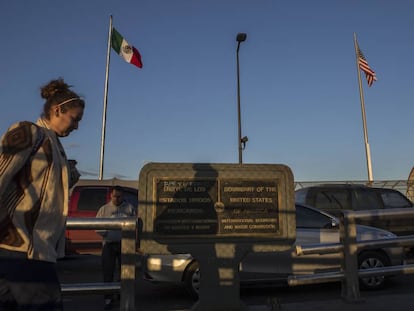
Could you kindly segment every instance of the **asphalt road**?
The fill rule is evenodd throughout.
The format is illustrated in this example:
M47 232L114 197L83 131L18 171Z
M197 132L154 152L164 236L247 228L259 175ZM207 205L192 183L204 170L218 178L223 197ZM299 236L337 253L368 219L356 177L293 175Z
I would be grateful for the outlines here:
M352 304L344 302L341 298L341 285L337 283L323 284L292 287L282 286L246 288L241 288L241 301L247 306L248 310L271 310L269 306L272 302L276 306L275 310L297 310L304 311L316 310L320 311L327 310L335 311L350 310L356 311L360 310L367 311L373 310L378 311L387 310L410 311L414 310L414 275L402 275L392 278L384 290L368 292L362 290L360 303ZM136 310L155 311L189 310L196 302L190 298L184 288L170 285L155 285L138 278L136 285ZM100 256L90 255L83 255L70 257L59 261L58 265L61 283L102 282ZM65 311L98 310L103 310L103 296L89 294L87 295L64 295L64 305Z

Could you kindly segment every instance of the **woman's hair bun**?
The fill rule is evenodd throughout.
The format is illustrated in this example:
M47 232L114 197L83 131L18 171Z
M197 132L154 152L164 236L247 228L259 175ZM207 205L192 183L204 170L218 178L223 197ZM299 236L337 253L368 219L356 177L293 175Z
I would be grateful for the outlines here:
M68 92L71 86L65 83L63 79L64 78L59 78L55 80L52 80L46 85L41 88L41 97L47 100L48 100L57 94L62 93L64 93L63 94Z

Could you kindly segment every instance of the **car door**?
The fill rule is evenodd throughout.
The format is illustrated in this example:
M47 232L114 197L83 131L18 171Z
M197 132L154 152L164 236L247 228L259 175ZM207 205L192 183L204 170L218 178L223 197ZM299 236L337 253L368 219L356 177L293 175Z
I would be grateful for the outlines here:
M80 186L73 189L70 199L70 207L68 216L74 218L94 218L99 208L109 201L109 191L107 186ZM94 250L100 251L101 245L102 237L93 230L66 230L67 246L67 253L77 253L90 252Z
M245 257L240 266L240 271L241 279L250 282L255 281L278 280L285 279L288 275L297 274L308 274L321 272L333 271L339 269L339 254L319 254L305 255L297 256L295 246L325 243L335 243L339 242L339 228L335 219L314 209L296 204L296 241L292 248L286 251L278 252L250 253Z
M296 205L296 239L295 246L297 247L309 245L313 245L334 243L338 243L340 238L339 227L337 220L330 216L315 209L304 207L306 206ZM290 265L282 266L281 270L289 271L292 274L309 274L336 270L339 268L340 260L339 254L319 254L297 255L295 251L292 255Z

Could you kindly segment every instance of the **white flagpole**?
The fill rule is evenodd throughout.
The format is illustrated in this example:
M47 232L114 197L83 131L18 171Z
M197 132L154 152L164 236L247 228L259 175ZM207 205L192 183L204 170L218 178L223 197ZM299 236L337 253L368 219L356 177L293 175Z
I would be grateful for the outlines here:
M363 90L362 86L361 75L359 65L358 45L357 42L356 35L354 32L354 43L356 58L357 71L358 75L359 89L360 98L362 115L363 124L364 138L366 152L366 156L368 175L368 180L370 184L373 182L373 176L372 172L371 159L370 148L368 140L368 134L366 122L365 108L364 101Z
M108 37L107 51L106 66L105 84L104 89L104 97L103 110L102 125L101 148L100 163L99 180L103 180L104 155L105 138L106 120L107 101L109 73L110 52L111 46L112 24L112 15L110 15L110 19Z

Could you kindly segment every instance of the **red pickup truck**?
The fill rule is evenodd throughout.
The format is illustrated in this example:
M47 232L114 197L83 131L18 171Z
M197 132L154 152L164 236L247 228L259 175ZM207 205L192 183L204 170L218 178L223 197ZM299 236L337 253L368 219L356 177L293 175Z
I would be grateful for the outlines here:
M124 187L124 199L137 208L138 206L138 180L124 180L113 178L114 179L100 180L86 179L80 180L71 188L70 192L68 217L78 218L95 217L99 208L110 200L110 191L112 187L118 185ZM68 229L66 232L66 254L100 253L102 238L93 230L72 230Z

